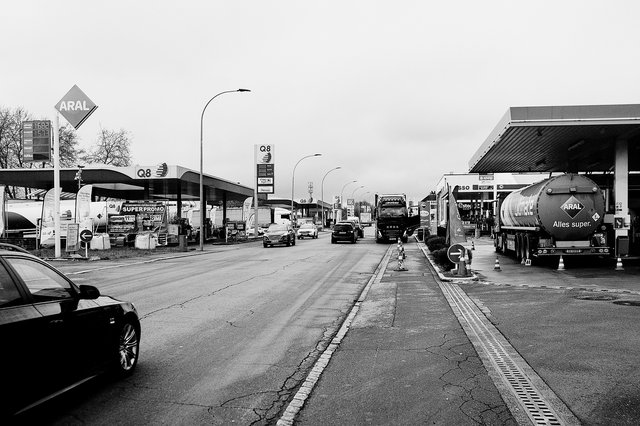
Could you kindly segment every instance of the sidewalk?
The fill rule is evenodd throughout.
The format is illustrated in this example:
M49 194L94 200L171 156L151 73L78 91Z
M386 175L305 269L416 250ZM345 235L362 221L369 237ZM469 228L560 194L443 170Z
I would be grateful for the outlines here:
M517 424L513 418L438 286L427 260L414 242L404 245L407 256L405 263L406 271L395 271L398 262L392 256L380 281L372 286L347 335L335 353L296 421L297 424L316 425L339 424L436 424L448 425L485 424Z

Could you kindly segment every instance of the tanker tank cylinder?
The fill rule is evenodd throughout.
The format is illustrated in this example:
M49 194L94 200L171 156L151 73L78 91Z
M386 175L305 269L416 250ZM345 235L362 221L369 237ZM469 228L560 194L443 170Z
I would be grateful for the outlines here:
M588 240L590 235L598 230L604 218L604 197L599 188L592 180L585 176L567 174L546 179L513 192L504 199L500 209L501 222L506 226L513 227L522 227L539 229L555 240L562 241L581 241Z

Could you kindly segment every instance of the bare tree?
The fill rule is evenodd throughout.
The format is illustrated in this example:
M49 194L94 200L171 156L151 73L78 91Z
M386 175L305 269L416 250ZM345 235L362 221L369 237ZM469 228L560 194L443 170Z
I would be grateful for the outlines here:
M61 167L73 167L78 163L78 159L82 159L85 155L85 151L78 147L79 140L76 131L70 126L62 126L59 130L60 154L60 163Z
M117 166L127 166L131 165L130 140L129 132L123 129L116 131L105 129L101 129L98 135L96 146L81 158L88 163L96 163Z
M31 115L27 111L20 107L14 109L6 108L0 108L0 168L18 168L24 166L22 155L23 144L22 143L22 122L31 119Z

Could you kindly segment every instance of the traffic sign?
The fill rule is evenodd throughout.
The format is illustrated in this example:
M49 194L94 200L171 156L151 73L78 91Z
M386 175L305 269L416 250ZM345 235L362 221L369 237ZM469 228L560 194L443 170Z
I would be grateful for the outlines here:
M56 105L55 107L66 120L77 130L86 119L94 112L97 107L84 93L77 85L74 85Z
M460 244L454 244L449 247L447 251L447 255L450 261L455 264L460 262L460 258L463 257L466 252L466 251L465 247Z
M80 240L83 242L87 243L91 241L93 237L93 235L92 231L88 229L85 229L80 232Z

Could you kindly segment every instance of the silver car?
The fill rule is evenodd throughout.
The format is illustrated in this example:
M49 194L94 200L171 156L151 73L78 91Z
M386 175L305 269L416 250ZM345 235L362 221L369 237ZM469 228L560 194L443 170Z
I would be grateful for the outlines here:
M308 238L312 238L317 239L318 237L318 229L316 225L311 223L305 223L301 225L297 231L297 235L298 239Z

